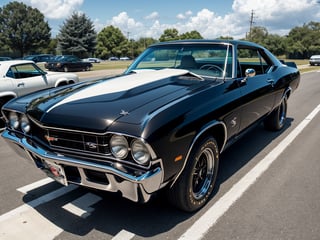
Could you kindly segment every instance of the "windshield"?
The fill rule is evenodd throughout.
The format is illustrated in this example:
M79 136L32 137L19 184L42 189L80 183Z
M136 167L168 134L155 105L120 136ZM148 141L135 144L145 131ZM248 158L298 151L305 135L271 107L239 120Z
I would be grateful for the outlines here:
M172 68L185 69L201 76L216 77L232 77L232 46L224 44L210 44L206 45L202 44L170 44L166 45L159 45L148 48L145 52L140 55L136 61L132 63L127 72L130 72L140 70L147 70L152 69L157 70L165 68Z

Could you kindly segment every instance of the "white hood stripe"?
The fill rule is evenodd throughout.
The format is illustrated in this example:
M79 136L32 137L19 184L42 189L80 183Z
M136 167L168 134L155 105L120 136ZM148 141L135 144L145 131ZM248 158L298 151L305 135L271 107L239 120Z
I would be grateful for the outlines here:
M118 92L125 91L141 86L145 84L161 80L162 79L170 77L183 75L188 73L188 71L179 69L162 69L164 70L144 71L139 71L139 73L127 75L119 77L109 80L103 82L99 84L96 84L92 86L82 90L64 99L53 106L46 111L49 112L53 109L63 104L87 98L93 97L110 93L114 93Z

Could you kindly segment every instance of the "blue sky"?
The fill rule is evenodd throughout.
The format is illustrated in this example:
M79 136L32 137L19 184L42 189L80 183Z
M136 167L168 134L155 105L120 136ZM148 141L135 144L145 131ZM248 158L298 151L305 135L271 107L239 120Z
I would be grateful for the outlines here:
M266 27L269 33L275 33L281 35L287 34L289 30L296 26L300 26L311 21L315 21L320 22L320 5L317 0L215 0L163 0L159 1L147 0L37 0L19 0L32 7L38 8L44 15L49 24L52 29L52 35L55 36L59 31L60 27L63 23L74 11L85 13L94 23L97 32L101 31L105 26L112 25L118 27L124 34L130 38L135 39L142 37L152 37L156 39L160 37L164 30L170 28L175 28L181 33L196 30L205 38L213 39L222 36L231 36L236 39L243 38L249 30L249 23L251 12L254 11L254 25ZM1 7L11 1L0 0Z

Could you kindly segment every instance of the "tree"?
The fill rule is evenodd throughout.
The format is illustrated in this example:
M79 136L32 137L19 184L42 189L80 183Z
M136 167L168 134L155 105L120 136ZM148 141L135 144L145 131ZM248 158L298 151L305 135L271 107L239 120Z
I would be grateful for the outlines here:
M70 18L66 20L61 28L59 33L57 37L58 43L58 47L62 54L71 54L75 55L79 57L87 57L93 54L95 50L96 44L96 39L97 35L94 29L93 22L83 13L73 13Z
M203 39L203 38L199 32L194 30L193 31L184 33L180 35L180 39Z
M155 39L151 38L140 38L137 42L136 40L134 51L135 56L137 56L148 47L151 45L157 43L155 42L159 42Z
M253 27L250 33L249 32L248 40L254 42L258 44L264 45L264 41L268 36L268 32L266 28L265 27L257 26L258 27Z
M320 23L318 22L310 22L307 24L305 24L301 27L292 28L287 37L287 53L288 57L293 58L309 58L311 55L316 54L320 54L320 41L319 37L320 31Z
M131 43L128 40L122 33L120 29L110 25L101 30L98 34L97 39L97 47L96 52L97 56L103 59L104 59L108 58L112 56L116 56L119 57L128 55L130 52L131 47L130 46Z
M37 9L32 8L22 3L15 1L9 3L2 8L0 8L0 40L1 44L6 45L14 51L18 51L21 57L26 53L30 53L35 52L42 47L46 46L49 43L51 34L50 33L51 30L48 24L48 22L44 21L44 15Z
M177 29L173 28L174 29L168 29L164 30L164 33L160 36L159 41L162 42L166 41L179 40L180 38L179 34Z

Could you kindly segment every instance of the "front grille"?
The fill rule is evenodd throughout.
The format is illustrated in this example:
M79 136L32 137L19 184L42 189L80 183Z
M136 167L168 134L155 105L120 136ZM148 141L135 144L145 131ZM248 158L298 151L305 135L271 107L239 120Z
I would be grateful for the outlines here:
M51 147L75 151L87 152L90 153L106 154L110 154L109 145L108 146L110 136L108 135L100 136L86 133L76 132L71 132L56 130L48 129L44 137L46 141Z
M40 123L33 119L32 118L30 122L32 131L30 135L35 141L45 146L53 151L57 153L58 152L65 155L92 162L113 162L115 161L137 167L145 169L151 166L142 166L136 163L133 159L131 153L124 159L116 159L111 152L109 144L111 138L114 133L106 133L102 135L95 133L86 132L66 129L60 129L42 126ZM134 139L133 137L127 136L127 140L130 144ZM125 169L121 169L122 171Z

